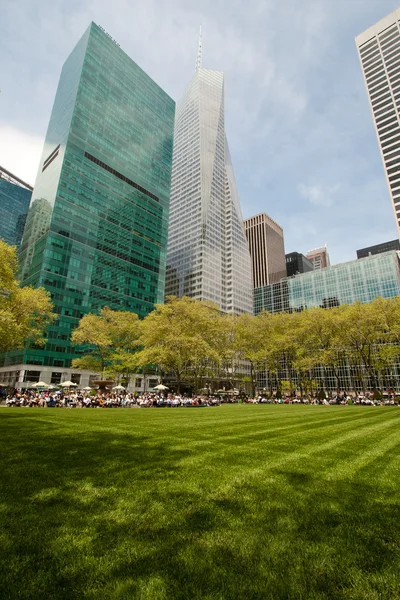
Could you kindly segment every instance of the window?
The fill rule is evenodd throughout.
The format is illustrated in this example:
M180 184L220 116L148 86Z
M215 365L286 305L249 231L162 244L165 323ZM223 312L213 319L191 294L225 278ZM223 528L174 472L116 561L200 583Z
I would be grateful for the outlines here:
M61 376L62 376L61 372L52 372L51 377L51 384L59 384L61 381Z
M141 388L142 386L142 378L136 378L136 387Z
M71 373L71 381L76 384L79 385L80 385L81 379L81 374L77 373L73 373L72 375Z
M25 371L23 381L26 382L33 382L31 383L37 382L35 383L39 382L41 372L39 371L33 371L27 370L29 371Z

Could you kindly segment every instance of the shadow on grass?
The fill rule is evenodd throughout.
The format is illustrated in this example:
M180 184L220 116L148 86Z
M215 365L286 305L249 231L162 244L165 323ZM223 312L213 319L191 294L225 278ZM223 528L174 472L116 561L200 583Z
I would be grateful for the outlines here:
M74 433L72 423L68 432L45 418L26 418L22 414L2 417L0 425L1 470L0 537L0 598L27 599L137 598L153 600L198 598L219 599L331 599L400 599L399 551L400 543L400 505L396 494L400 491L378 476L394 457L383 455L355 477L329 480L310 463L296 470L291 463L281 469L265 467L248 477L244 465L239 479L235 470L230 480L226 456L220 469L214 460L212 472L185 466L185 459L202 453L194 449L178 450L165 432L155 436L126 431L122 433L79 429ZM216 441L214 458L221 448Z

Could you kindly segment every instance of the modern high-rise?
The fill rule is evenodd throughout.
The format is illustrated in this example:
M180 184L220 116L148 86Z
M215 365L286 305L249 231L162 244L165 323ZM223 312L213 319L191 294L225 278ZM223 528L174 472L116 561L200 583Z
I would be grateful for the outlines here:
M32 193L33 188L27 183L4 168L0 166L0 239L3 239L7 244L19 246L21 242Z
M214 301L222 311L238 314L246 312L252 313L252 288L250 255L244 231L242 215L225 131L224 104L224 77L222 72L201 68L201 41L195 73L181 100L177 105L175 125L167 264L166 295L187 296L197 299Z
M44 371L52 371L51 378L56 383L62 370L70 367L71 359L79 355L70 342L71 333L83 315L89 312L96 313L103 307L134 312L142 317L153 310L155 303L163 301L171 177L175 103L119 46L104 30L92 23L82 37L63 66L46 137L20 251L20 269L23 284L42 286L50 292L58 318L48 329L48 341L43 349L29 348L24 352L15 352L8 355L5 364L28 365L44 379Z
M326 245L319 248L313 249L308 251L306 255L307 259L313 263L313 270L320 270L330 266L330 260L328 250Z
M283 228L264 212L244 220L245 231L249 247L252 264L252 273L253 287L256 288L280 281L286 274L286 269Z
M398 233L400 233L400 9L399 8L356 37L356 43L367 90L388 186L392 202Z

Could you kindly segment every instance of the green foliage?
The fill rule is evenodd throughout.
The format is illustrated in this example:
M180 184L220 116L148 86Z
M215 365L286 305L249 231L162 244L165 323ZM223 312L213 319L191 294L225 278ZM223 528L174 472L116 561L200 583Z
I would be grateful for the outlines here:
M2 352L24 347L28 343L41 346L45 343L45 327L56 317L52 311L53 307L49 293L42 288L21 287L16 278L18 264L16 248L8 245L0 239L0 352Z
M133 372L136 366L135 358L132 352L137 346L140 330L138 315L127 311L114 311L106 307L100 311L100 315L88 314L83 317L71 337L71 341L76 344L88 346L88 353L82 357L73 361L73 367L100 372L103 379L107 372L107 376L114 374L125 374Z
M133 313L119 312L103 309L100 316L86 315L71 338L76 343L89 345L89 354L73 362L74 366L106 373L121 381L128 381L131 373L146 368L157 369L160 374L164 372L173 373L178 384L186 383L195 390L203 388L207 377L226 381L231 388L244 386L249 381L255 394L257 372L268 371L271 390L283 388L292 395L296 389L312 394L317 388L315 373L317 368L327 377L327 371L335 377L338 393L342 388L341 365L348 364L354 387L359 386L366 388L371 381L378 388L383 377L390 378L390 371L400 356L400 297L389 299L378 298L369 304L356 303L327 309L315 308L301 312L272 314L263 312L254 317L247 314L237 316L222 314L213 303L200 302L186 297L179 299L171 296L164 305L157 305L154 311L141 321ZM243 369L244 362L250 367L249 376ZM326 379L321 387L328 388ZM282 376L287 383L278 381Z
M221 338L226 340L227 336L224 317L222 317L215 306L210 303L200 302L185 297L181 299L171 296L165 305L160 305L141 322L141 332L140 343L143 348L137 355L137 364L143 366L151 364L157 365L160 371L174 372L179 387L183 381L190 383L195 389L202 388L202 379L208 375L213 366L221 361Z

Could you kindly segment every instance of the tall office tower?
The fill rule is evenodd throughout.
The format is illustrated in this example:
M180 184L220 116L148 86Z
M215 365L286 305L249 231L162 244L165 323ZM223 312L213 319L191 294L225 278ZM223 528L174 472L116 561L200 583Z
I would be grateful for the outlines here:
M181 297L185 295L197 299L214 301L222 311L238 314L246 312L252 313L252 292L250 256L244 231L241 210L225 133L224 112L224 79L222 72L201 68L201 38L194 76L177 106L175 126L171 194L171 203L167 261L166 294Z
M398 9L356 37L356 43L362 68L384 167L395 216L398 233L400 233L400 9Z
M284 277L286 277L286 267L283 229L272 219L266 213L261 213L257 215L249 218L244 221L245 231L249 247L252 264L252 273L253 287L256 288L280 281Z
M28 184L4 168L0 166L0 239L11 245L19 246L21 242L32 193L33 188Z
M306 256L313 264L313 269L317 271L330 266L330 262L328 250L326 244L325 246L311 250L307 252Z
M99 27L92 22L63 66L48 129L21 247L20 266L23 284L43 286L50 291L59 318L48 330L48 342L43 349L29 349L24 353L14 353L7 358L15 364L25 363L68 369L71 359L78 355L69 342L71 332L85 313L97 313L101 307L131 311L143 316L152 310L155 302L163 302L173 143L174 101L120 49L119 45Z

